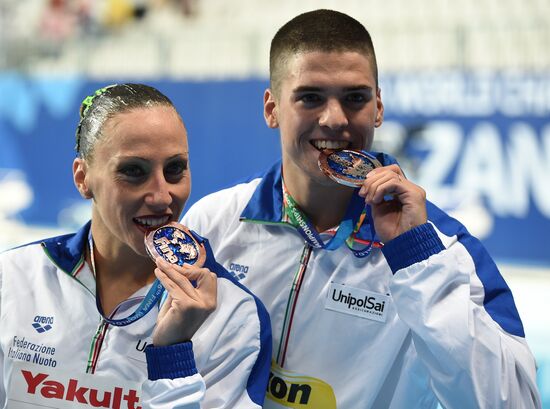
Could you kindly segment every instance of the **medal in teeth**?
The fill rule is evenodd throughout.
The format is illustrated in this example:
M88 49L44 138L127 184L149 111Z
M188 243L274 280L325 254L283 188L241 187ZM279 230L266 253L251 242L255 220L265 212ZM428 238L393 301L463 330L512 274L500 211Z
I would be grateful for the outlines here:
M159 256L170 263L180 265L187 264L202 267L206 257L206 252L204 246L195 239L187 227L175 222L172 222L168 224L151 231L145 237L145 246L148 253L153 260Z
M360 187L365 179L368 173L377 167L383 166L372 154L363 151L343 150L336 151L330 150L322 150L318 159L318 166L327 176L338 183L351 187Z

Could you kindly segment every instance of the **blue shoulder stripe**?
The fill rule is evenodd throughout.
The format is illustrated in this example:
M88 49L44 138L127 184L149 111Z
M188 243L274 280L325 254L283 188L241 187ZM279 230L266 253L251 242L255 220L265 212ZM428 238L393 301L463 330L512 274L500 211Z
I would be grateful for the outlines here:
M265 173L244 210L241 215L241 219L259 220L269 222L280 222L282 219L282 205L283 201L282 192L282 184L281 161L278 161Z
M459 242L465 247L472 257L475 267L476 273L483 285L485 293L483 305L494 321L498 323L506 332L516 336L525 337L524 329L519 314L515 305L512 293L493 260L487 251L478 239L472 236L462 224L455 219L451 217L433 204L428 201L427 206L429 220L444 234L448 236L457 236Z
M261 406L263 406L270 372L271 358L272 339L270 317L263 303L249 290L239 282L220 264L216 262L211 248L207 239L204 239L204 244L206 251L206 258L205 267L209 269L216 274L219 278L223 278L228 280L252 296L255 301L260 324L260 350L258 356L250 374L247 384L247 391L252 401Z
M79 262L83 254L89 229L92 223L89 221L75 233L65 235L51 238L42 241L42 244L56 265L70 275L71 273Z

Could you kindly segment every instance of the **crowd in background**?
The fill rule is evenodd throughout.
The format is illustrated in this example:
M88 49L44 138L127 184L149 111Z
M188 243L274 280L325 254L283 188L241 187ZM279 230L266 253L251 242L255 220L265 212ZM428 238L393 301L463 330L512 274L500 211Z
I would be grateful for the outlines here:
M138 24L155 11L167 9L185 19L194 19L198 13L198 0L48 0L43 2L21 3L11 0L3 0L0 6L0 68L22 68L28 60L27 55L37 55L55 57L61 54L65 45L69 42L112 35L122 28L134 24Z
M83 0L49 0L47 4L42 11L40 19L39 34L41 38L50 42L52 46L56 46L72 37L82 35L100 35L128 24L134 23L146 18L150 10L165 7L170 7L180 12L185 18L193 18L197 12L197 0L105 0L101 1Z
M334 8L358 17L377 38L378 60L385 73L424 70L495 70L545 71L550 67L550 55L546 51L550 43L550 2L543 0L462 1L458 6L450 0L435 2L428 0L387 0L382 4L374 0L281 0L277 2L266 0L240 0L233 2L216 0L1 0L0 5L0 71L12 70L29 74L78 74L95 78L152 78L165 77L183 79L266 77L268 69L265 58L270 37L275 29L291 15L314 8Z

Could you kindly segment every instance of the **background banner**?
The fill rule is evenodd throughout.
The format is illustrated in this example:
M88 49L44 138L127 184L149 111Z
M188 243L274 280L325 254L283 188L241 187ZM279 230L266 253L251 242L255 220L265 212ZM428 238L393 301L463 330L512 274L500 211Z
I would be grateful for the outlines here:
M380 86L385 107L385 122L375 135L375 148L397 156L408 176L427 190L428 198L460 219L487 247L497 261L550 266L550 253L548 245L550 226L550 76L519 73L477 73L453 72L409 73L382 77ZM80 103L85 96L112 81L92 82L79 78L33 78L7 73L0 76L0 219L36 226L49 226L71 231L89 217L89 204L80 199L72 183L71 166L74 156L74 137ZM146 81L170 97L183 117L189 133L192 180L192 194L187 207L203 196L266 168L280 156L278 132L268 129L263 120L262 99L267 80L194 82Z

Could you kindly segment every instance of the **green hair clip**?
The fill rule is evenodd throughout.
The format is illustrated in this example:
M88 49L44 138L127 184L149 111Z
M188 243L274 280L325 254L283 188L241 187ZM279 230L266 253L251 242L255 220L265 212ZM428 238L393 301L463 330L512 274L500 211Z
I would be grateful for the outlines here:
M78 154L80 151L80 134L82 123L93 103L95 99L103 94L109 89L118 85L119 84L113 84L106 86L97 90L92 94L85 97L81 104L79 112L80 116L80 120L76 132L76 146L75 148Z

